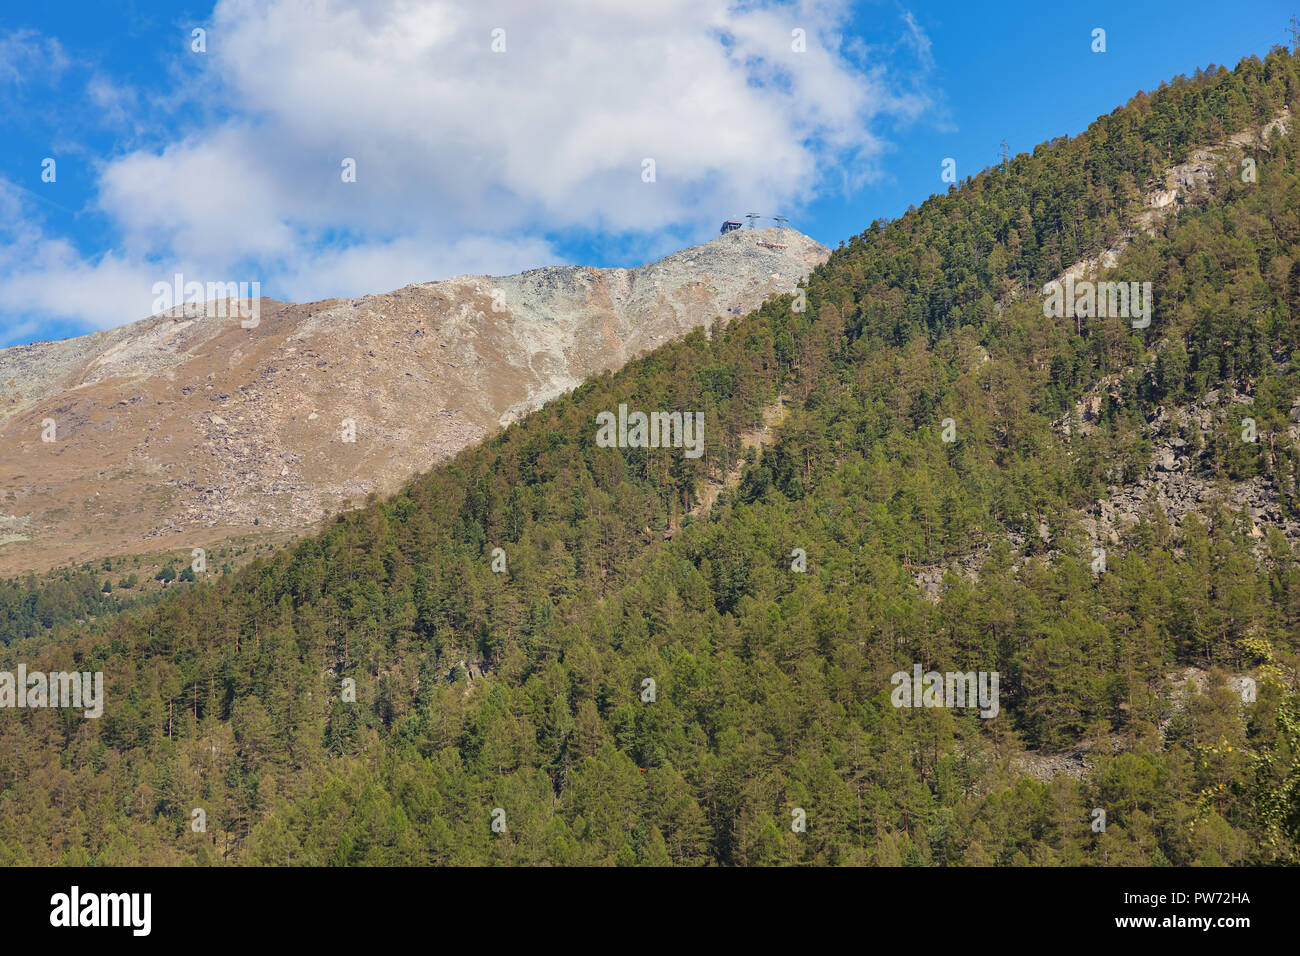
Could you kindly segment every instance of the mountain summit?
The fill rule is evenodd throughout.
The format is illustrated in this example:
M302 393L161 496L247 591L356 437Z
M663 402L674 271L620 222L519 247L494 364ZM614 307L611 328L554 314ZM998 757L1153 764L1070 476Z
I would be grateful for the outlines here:
M372 492L384 493L580 383L693 330L749 312L774 293L787 292L830 255L825 247L792 229L744 229L636 268L545 267L506 277L464 276L410 286L385 294L296 305L263 298L257 328L242 328L239 318L188 317L181 307L106 332L0 350L0 436L12 453L0 461L0 575L123 553L204 546L253 530L300 530Z

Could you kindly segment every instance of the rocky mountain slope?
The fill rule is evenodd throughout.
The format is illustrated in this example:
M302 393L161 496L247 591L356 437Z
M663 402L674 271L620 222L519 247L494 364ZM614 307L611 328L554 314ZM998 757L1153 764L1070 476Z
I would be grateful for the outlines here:
M1142 437L1151 444L1151 456L1140 474L1121 480L1121 469L1115 468L1106 494L1074 517L1093 545L1110 547L1142 519L1152 519L1158 510L1178 537L1184 519L1190 515L1207 524L1218 505L1237 515L1250 515L1249 533L1259 541L1257 556L1262 555L1268 530L1275 527L1293 547L1300 539L1300 523L1281 505L1287 491L1265 475L1230 481L1204 443L1215 430L1240 428L1242 408L1250 402L1249 385L1211 390L1194 403L1155 407L1144 421ZM1292 134L1292 111L1284 106L1269 120L1212 144L1192 149L1185 160L1168 166L1143 189L1141 210L1127 219L1102 253L1077 261L1054 277L1053 283L1084 279L1097 281L1113 269L1135 238L1156 236L1183 212L1204 209L1211 201L1211 187L1217 176L1254 169L1255 156L1268 157L1272 137ZM1118 374L1111 374L1078 396L1072 411L1053 424L1067 440L1095 436L1106 400L1121 403ZM931 601L941 600L945 573L976 583L990 548L938 564L913 566L912 577ZM1050 527L1042 515L1032 521L1046 550L1041 557L1045 561L1057 557L1062 534L1074 528ZM999 310L1028 298L1037 302L1046 289L1014 287L994 306ZM1279 437L1291 443L1300 442L1300 402L1298 398L1288 413L1288 426ZM1275 374L1284 375L1290 370L1290 345L1282 342L1275 350ZM1026 536L1010 529L1004 536L1016 551L1023 550ZM1160 341L1156 351L1169 343Z
M1300 480L1293 411L1299 405L1300 141L1290 131L1249 152L1261 175L1250 183L1223 163L1145 233L1143 190L1167 189L1168 169L1300 102L1300 58L1282 49L1135 97L1076 137L1051 141L844 242L808 280L805 313L784 295L704 343L670 343L528 416L505 434L258 563L173 588L155 609L77 623L61 600L64 626L14 641L0 665L48 673L87 660L105 672L104 719L78 721L26 707L0 722L0 865L809 865L1204 866L1284 864L1300 861L1300 562L1285 537ZM715 452L697 459L596 446L590 427L602 409L682 397L703 407ZM1150 282L1157 291L1151 325L1136 330L1124 315L1050 316L1037 294L995 303L1116 248L1132 232L1104 279ZM965 699L899 699L897 677L922 669L957 682L999 674L996 715ZM941 579L935 596L915 584L915 569L955 561L978 581ZM1158 504L1168 523L1129 526ZM309 362L335 360L322 335Z
M407 287L387 294L298 305L262 299L258 327L243 329L238 318L188 317L179 308L109 332L0 350L0 576L122 553L205 546L251 530L303 529L372 492L383 494L581 382L701 326L749 312L773 293L786 292L829 255L827 248L792 230L738 230L632 270L553 266L504 277L464 276Z

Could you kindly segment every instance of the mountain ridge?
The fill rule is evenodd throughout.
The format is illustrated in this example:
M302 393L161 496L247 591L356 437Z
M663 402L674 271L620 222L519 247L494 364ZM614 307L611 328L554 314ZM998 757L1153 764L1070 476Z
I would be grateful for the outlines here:
M19 641L4 653L48 672L85 661L106 671L103 721L25 709L0 727L0 863L760 865L1210 866L1294 863L1300 855L1300 561L1279 524L1296 516L1300 453L1288 416L1300 394L1300 137L1278 136L1256 182L1215 175L1204 196L1124 247L1110 268L1155 289L1150 326L1136 330L1125 316L1050 316L1037 298L999 303L1007 288L1032 288L1109 246L1127 215L1144 209L1139 185L1228 129L1250 129L1300 99L1300 59L1282 50L1138 95L1071 141L1054 141L848 240L793 295L776 295L714 337L691 333L578 388L293 546L171 594L158 606ZM1115 484L1137 487L1162 448L1184 447L1168 464L1220 484L1262 477L1280 493L1273 515L1216 507L1209 523L1189 514L1175 527L1155 514L1091 529L1106 553L1089 553L1085 536L1053 546ZM620 406L699 410L709 439L698 460L670 448L603 447L594 416ZM925 671L1000 677L997 716L951 702L897 700L894 679ZM912 570L987 552L977 584L950 574L936 603ZM1259 561L1253 526L1262 516L1268 556ZM722 484L707 515L690 513L711 491ZM1211 396L1226 397L1231 417L1211 413ZM1077 429L1061 425L1086 400ZM1172 412L1204 409L1195 423Z
M131 324L80 338L0 350L0 436L14 452L0 462L0 518L12 529L0 550L0 575L152 548L206 547L252 530L301 531L372 493L393 493L404 481L595 375L700 327L749 311L772 293L789 291L830 252L793 229L738 230L632 269L553 265L510 276L458 276L355 299L331 299L298 305L262 298L257 328L243 329L238 318L187 317L182 306ZM45 421L56 423L54 443L41 441Z

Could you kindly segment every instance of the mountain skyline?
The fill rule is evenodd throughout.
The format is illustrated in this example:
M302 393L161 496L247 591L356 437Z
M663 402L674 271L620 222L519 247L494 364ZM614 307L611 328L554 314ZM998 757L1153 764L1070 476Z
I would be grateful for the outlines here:
M164 591L143 593L125 561L0 582L0 704L22 678L37 685L0 725L0 864L55 866L799 866L1154 867L1163 886L1190 886L1201 867L1293 865L1300 856L1300 425L1298 56L1279 50L1165 89L1098 117L1083 137L1046 143L889 222L874 221L813 268L807 280L709 335L690 332L585 382L402 485L239 567L163 568ZM72 713L70 661L104 677L89 717ZM756 256L774 251L740 230L714 239ZM1134 313L1121 291L1151 285Z
M1233 9L1197 0L1169 19L1158 4L1103 3L1083 13L1028 2L987 8L952 2L915 8L889 3L658 4L652 16L578 5L554 30L518 4L423 5L417 14L399 4L323 5L315 21L293 0L261 9L230 1L183 15L161 4L137 3L122 26L97 3L8 11L0 29L0 95L11 129L9 158L0 175L0 347L113 327L148 316L154 284L178 272L215 281L258 281L268 297L296 301L351 296L464 274L507 274L552 263L628 267L708 239L726 217L786 215L797 229L831 247L875 218L891 218L945 188L945 161L961 180L998 161L1004 140L1012 156L1056 136L1077 134L1099 113L1174 76L1286 42L1289 10L1274 1ZM1050 41L1054 67L1045 71L1015 49L1024 31ZM394 110L392 85L426 91L419 114ZM584 70L618 78L594 92L580 81ZM709 90L709 107L678 91L684 84ZM656 161L654 182L644 182L646 158ZM542 85L548 98L530 103L529 91ZM326 36L350 36L337 51Z
M440 885L531 943L568 922L592 939L652 940L684 889L719 935L791 924L829 939L828 914L861 910L955 946L975 937L1111 939L1158 927L1250 945L1249 930L1287 926L1288 872L1300 863L1300 17L1274 4L976 4L895 0L205 0L195 8L132 0L119 11L81 1L6 13L0 24L0 112L14 130L0 159L0 882L15 931L149 936L185 947L215 918L226 936L345 947L427 913L441 926ZM770 911L756 916L692 892L694 879L738 890L762 867Z
M248 535L306 531L373 494L392 494L411 478L597 375L700 328L711 334L773 295L790 294L830 252L791 228L733 231L632 270L546 267L511 276L463 276L350 299L294 304L265 299L237 309L219 300L200 310L183 305L117 329L57 343L0 349L0 441L9 451L0 462L0 577L167 549L211 548Z

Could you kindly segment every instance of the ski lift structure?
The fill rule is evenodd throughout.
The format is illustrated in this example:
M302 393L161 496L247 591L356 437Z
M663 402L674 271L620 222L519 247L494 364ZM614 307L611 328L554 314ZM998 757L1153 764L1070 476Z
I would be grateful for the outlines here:
M743 217L749 221L750 230L756 229L756 220L771 218L777 224L777 228L783 231L787 228L788 218L783 216L766 217L759 214L750 213ZM738 219L729 219L722 222L719 234L725 234L732 231L742 229L744 224ZM787 248L782 244L758 243L762 245L767 245L782 248Z

